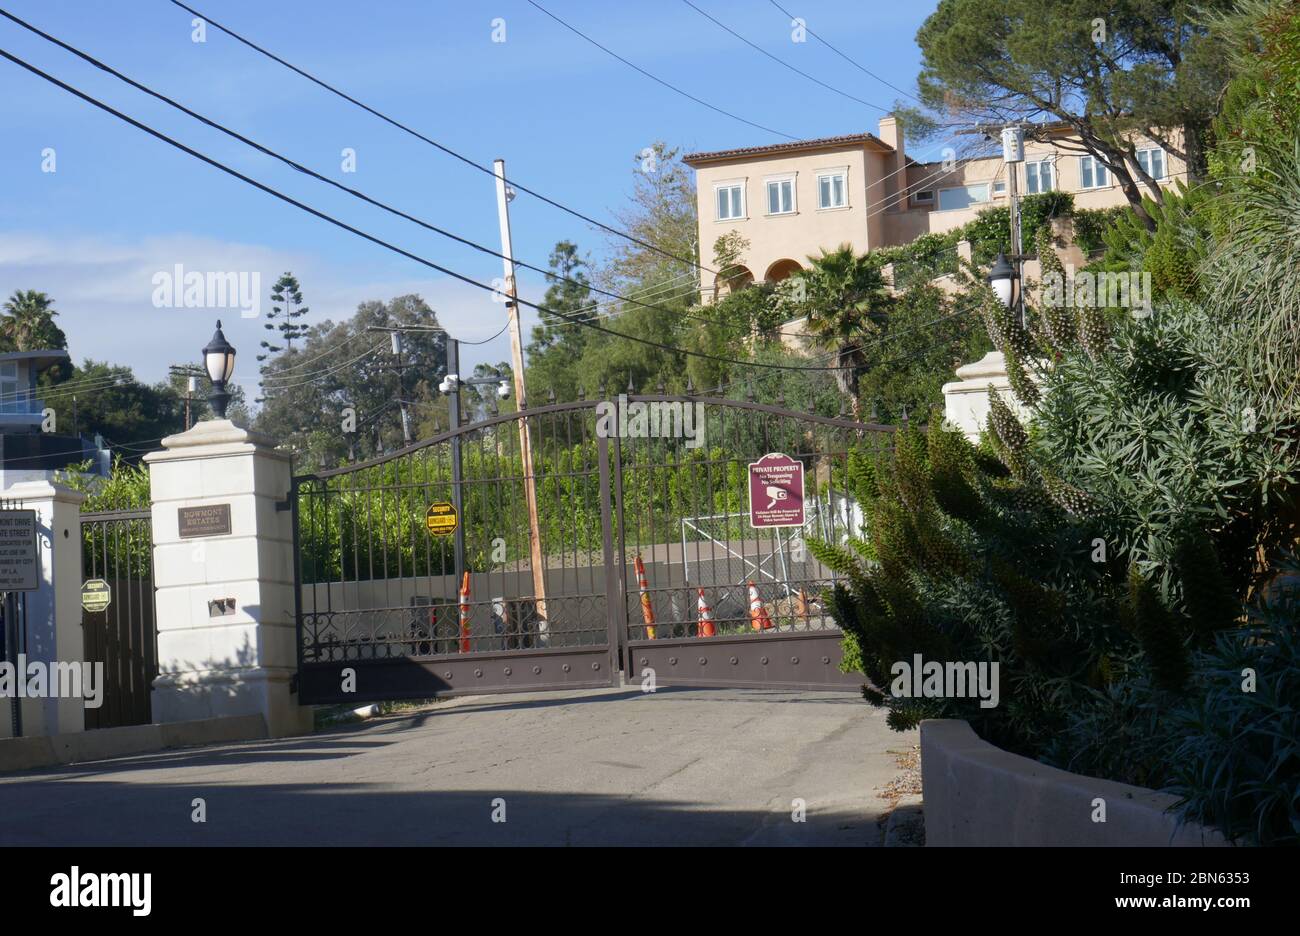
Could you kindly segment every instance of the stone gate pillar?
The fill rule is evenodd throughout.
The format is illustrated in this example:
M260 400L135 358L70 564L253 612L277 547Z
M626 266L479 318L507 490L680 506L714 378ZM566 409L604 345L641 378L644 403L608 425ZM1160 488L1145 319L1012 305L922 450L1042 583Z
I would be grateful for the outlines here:
M85 661L80 594L82 578L82 544L79 509L86 496L59 483L39 480L13 484L2 495L16 507L36 511L36 552L39 589L26 593L26 659L52 666L58 662L72 663ZM85 725L85 702L80 698L22 699L22 728L24 736L51 735L84 731ZM11 735L10 699L0 698L0 738Z
M296 670L291 513L276 508L291 488L291 454L275 449L273 440L234 425L230 420L208 420L162 441L163 450L144 456L150 469L158 641L159 675L154 683L153 708L156 722L167 722L224 716L262 714L271 737L310 732L312 712L290 693L290 681Z

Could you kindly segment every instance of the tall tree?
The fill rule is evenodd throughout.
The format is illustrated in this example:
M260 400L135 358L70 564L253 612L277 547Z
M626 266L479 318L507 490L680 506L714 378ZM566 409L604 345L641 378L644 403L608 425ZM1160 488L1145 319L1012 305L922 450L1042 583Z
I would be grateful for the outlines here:
M4 304L4 318L0 320L0 344L8 351L26 351L52 349L67 349L66 335L52 320L59 313L53 309L53 300L47 294L33 290L16 290Z
M350 456L364 457L402 445L399 398L414 401L413 423L421 425L436 396L435 388L446 368L446 337L438 328L437 315L417 294L391 300L362 302L353 317L340 323L325 321L309 328L299 347L276 356L264 369L263 384L265 399L255 422L256 429L283 441L309 466L335 466ZM416 326L404 334L401 370L390 349L388 330L397 325Z
M575 323L575 320L594 321L597 315L590 288L586 261L580 257L577 246L568 240L556 243L549 259L550 273L547 278L550 283L542 303L548 311L539 312L541 323L533 328L531 340L527 347L529 385L534 388L533 393L553 391L558 399L572 400L580 382L579 363L592 334L591 330Z
M1164 197L1154 178L1140 165L1132 135L1140 132L1186 162L1191 180L1204 178L1211 123L1229 73L1223 56L1216 53L1217 40L1199 19L1205 12L1230 8L1235 0L1119 0L1104 4L1088 0L943 0L916 34L924 62L918 84L924 100L934 109L960 113L972 125L1063 122L1078 135L1078 143L1055 141L1062 151L1090 154L1108 167L1135 213L1150 230L1156 225L1141 203L1143 191L1158 203Z
M272 355L284 351L292 351L293 342L306 336L309 327L296 321L308 313L309 309L303 305L303 298L299 282L291 273L285 272L273 286L271 292L272 308L263 327L278 334L277 341L283 341L283 346L264 340L259 344L267 352L256 357L260 363Z
M634 155L633 189L628 207L613 212L619 226L642 243L636 243L622 239L611 240L612 257L602 271L601 285L626 295L629 290L665 284L682 285L680 292L689 292L695 277L699 255L695 187L692 172L678 160L679 151L660 141ZM660 249L654 250L642 245L651 244Z
M856 255L850 245L844 244L837 249L808 259L811 266L795 273L783 283L778 300L790 317L805 316L813 343L831 354L837 385L848 398L854 417L860 416L859 376L869 361L867 344L885 321L892 302L878 260L870 255Z

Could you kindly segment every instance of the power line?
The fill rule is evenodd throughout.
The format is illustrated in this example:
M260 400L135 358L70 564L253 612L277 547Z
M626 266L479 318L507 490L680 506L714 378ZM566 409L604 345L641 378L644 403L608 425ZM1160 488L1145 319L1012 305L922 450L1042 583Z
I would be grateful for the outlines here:
M791 71L824 88L867 107L887 113L892 110L864 100L827 83L811 75L770 52L748 39L689 0L681 0L689 7L747 45Z
M1 56L62 89L185 153L290 205L372 243L459 281L488 292L496 292L495 287L415 254L297 200L222 163L117 110L0 48ZM608 329L594 323L575 319L572 314L559 311L522 299L516 299L521 305L565 319L579 321L587 328L660 350L741 366L795 371L810 370L837 370L843 368L823 368L768 364L761 362L738 360L685 349Z
M642 68L586 34L548 10L533 0L526 0L529 4L583 39L644 76L688 99L707 108L732 119L768 133L786 138L792 141L798 141L797 137L744 118L700 98L678 87Z
M285 384L279 383L264 388L269 392L276 391L289 390L315 383L324 377L329 376L364 359L377 353L386 342L381 340L376 345L354 358L334 367L315 372L311 375L294 375L297 382ZM262 383L274 379L273 377L265 377Z
M222 133L310 177L333 187L369 204L446 238L498 259L507 260L506 256L498 251L419 218L328 177L245 136L128 76L87 53L15 16L4 9L0 9L1 15L113 76L134 88L168 105L205 125ZM613 299L654 308L639 301L599 287L589 282L577 281L526 261L510 258L512 263L546 276L553 281L561 281L583 286L591 291Z
M383 113L284 59L179 0L170 0L173 4L185 10L239 42L333 94L364 110L379 119L471 167L496 178L492 167L485 166ZM513 179L505 178L505 183L514 189L530 195L549 205L605 231L677 262L713 273L718 272L691 259L682 257L624 231L617 229L575 209L569 207Z
M1 56L62 89L185 153L315 217L325 221L375 244L467 284L486 291L496 291L493 287L392 244L295 199L216 160L119 111L0 48ZM737 366L789 371L815 371L842 370L842 367L814 367L739 360L681 348L605 328L595 323L574 318L573 314L551 309L523 299L517 299L520 304L561 318L578 322L585 327L619 338L672 353L701 358Z
M829 49L869 76L881 83L906 96L911 98L924 106L924 102L913 94L900 88L874 73L839 50L807 26L805 21L803 25L804 30L815 38ZM774 0L768 1L793 22L796 18Z

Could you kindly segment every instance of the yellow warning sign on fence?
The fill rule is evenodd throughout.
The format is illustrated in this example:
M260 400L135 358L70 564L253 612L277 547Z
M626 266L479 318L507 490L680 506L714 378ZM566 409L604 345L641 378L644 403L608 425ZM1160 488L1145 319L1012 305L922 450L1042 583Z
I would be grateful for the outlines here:
M431 504L426 512L425 520L427 529L432 535L445 536L453 534L458 527L458 514L453 504L449 502L436 502Z
M81 591L81 603L85 611L92 613L104 612L111 603L111 588L104 579L92 579L84 582Z

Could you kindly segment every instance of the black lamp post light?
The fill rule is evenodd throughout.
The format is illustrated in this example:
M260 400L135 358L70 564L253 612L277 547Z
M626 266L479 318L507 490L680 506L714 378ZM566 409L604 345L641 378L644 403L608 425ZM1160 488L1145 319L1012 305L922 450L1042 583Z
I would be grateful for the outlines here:
M220 320L218 320L216 330L211 340L202 352L205 367L212 385L212 390L209 399L216 418L225 419L228 405L232 395L225 389L233 374L237 349L230 345L223 333Z
M1016 269L1000 251L987 277L987 281L1002 304L1006 308L1012 308L1017 276Z

